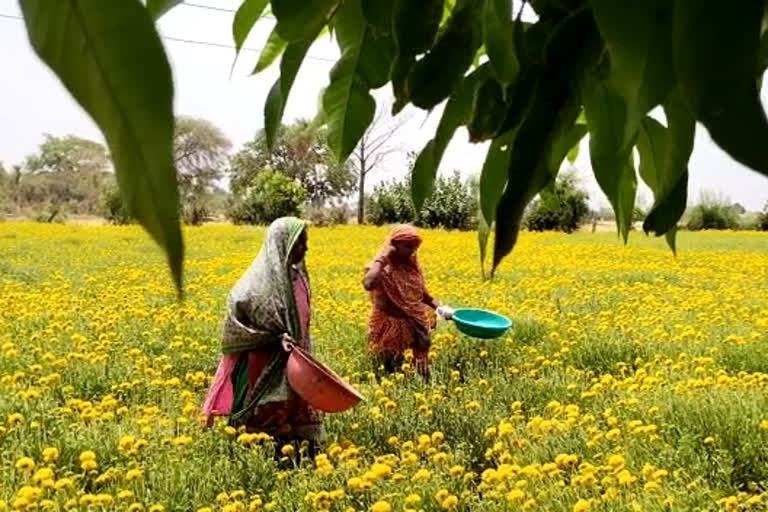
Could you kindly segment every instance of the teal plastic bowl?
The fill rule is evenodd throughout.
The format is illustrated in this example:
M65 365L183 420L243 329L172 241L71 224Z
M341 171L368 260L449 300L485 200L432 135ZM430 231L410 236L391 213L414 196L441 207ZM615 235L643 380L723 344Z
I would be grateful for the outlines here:
M512 326L512 321L508 318L504 316L490 311L479 309L458 309L454 311L452 319L459 331L470 337L485 339L497 338L503 335Z

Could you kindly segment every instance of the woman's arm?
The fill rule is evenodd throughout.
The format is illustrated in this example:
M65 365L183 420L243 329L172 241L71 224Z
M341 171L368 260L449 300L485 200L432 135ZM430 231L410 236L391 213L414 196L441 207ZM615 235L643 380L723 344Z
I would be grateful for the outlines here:
M369 291L375 288L378 284L379 279L384 265L381 260L376 260L367 270L363 279L362 284L365 290Z
M377 287L382 271L394 249L391 245L384 254L380 254L374 261L370 267L368 268L362 281L363 286L365 290L370 291Z
M429 293L425 287L423 297L423 303L429 306L433 309L437 309L440 305Z

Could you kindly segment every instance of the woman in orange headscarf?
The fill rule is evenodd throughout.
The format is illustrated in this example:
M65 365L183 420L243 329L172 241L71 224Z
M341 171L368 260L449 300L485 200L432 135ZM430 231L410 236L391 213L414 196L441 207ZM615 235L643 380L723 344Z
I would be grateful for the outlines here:
M430 332L434 325L433 316L427 308L438 309L439 303L427 292L422 272L417 259L417 251L422 241L416 229L408 224L394 228L385 244L365 270L363 285L370 293L373 307L369 320L368 345L370 353L380 361L389 373L399 369L404 360L404 351L412 348L416 369L423 375L428 375ZM450 308L441 307L442 317L450 317Z

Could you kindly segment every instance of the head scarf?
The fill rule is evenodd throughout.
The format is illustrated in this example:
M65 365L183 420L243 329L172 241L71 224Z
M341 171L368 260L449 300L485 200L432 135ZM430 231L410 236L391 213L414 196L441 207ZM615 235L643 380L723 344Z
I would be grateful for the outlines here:
M386 241L366 269L370 268L373 262L383 257L388 251L390 246L395 242L402 242L413 243L420 247L422 240L416 228L410 225L405 224L394 227L388 236ZM417 254L414 252L409 262L414 268L419 268Z
M290 255L293 247L306 227L304 220L292 217L283 217L274 221L268 229L265 240L259 253L249 268L232 289L228 298L229 312L248 326L274 341L285 333L298 340L301 335L300 322L295 300ZM222 351L226 353L258 348L266 341L257 336L251 338L225 335L222 342Z

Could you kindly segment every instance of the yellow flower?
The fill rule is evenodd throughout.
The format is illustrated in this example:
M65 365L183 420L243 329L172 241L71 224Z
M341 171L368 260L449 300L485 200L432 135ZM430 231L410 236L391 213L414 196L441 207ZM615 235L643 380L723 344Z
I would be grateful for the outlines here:
M9 415L7 419L7 423L11 426L16 426L20 424L24 421L24 416L20 413L14 413Z
M411 494L406 497L404 501L405 505L411 507L415 507L419 505L422 501L422 497L416 494Z
M132 498L133 498L134 494L131 490L122 490L118 492L117 497L118 499L123 500L128 500Z
M420 469L412 476L412 481L425 481L430 480L432 475L430 471L425 469Z
M580 499L574 504L573 508L573 512L585 512L589 511L590 507L590 502L584 499Z
M58 449L54 447L46 447L42 452L42 457L44 461L48 463L52 463L58 460L60 454Z
M21 471L30 472L36 467L36 463L32 458L28 457L21 457L16 461L15 465L16 469Z
M69 478L61 478L55 482L54 488L57 490L62 490L72 488L74 484L72 480Z
M142 512L144 509L144 505L138 502L135 502L128 507L128 512Z
M96 455L93 451L89 450L85 450L87 451L83 451L79 456L79 459L81 463L89 460L96 460Z
M143 474L143 472L139 469L131 469L126 472L125 476L125 480L128 481L134 481L142 478Z
M651 482L647 482L644 486L644 490L647 492L652 493L658 492L661 486L660 486L658 482L654 481L649 481Z
M453 495L450 495L443 499L441 503L441 507L445 510L451 510L455 508L458 504L459 500L457 496Z
M52 469L46 467L38 470L33 476L33 481L39 483L43 481L53 479L54 477L54 473Z
M150 506L149 511L150 512L163 512L165 511L165 507L163 505L159 504L157 504Z
M377 501L371 508L371 512L391 512L392 510L391 505L386 501L381 500L383 501Z
M510 503L516 504L518 503L522 503L526 496L526 494L523 490L519 489L512 489L506 496L506 500Z

